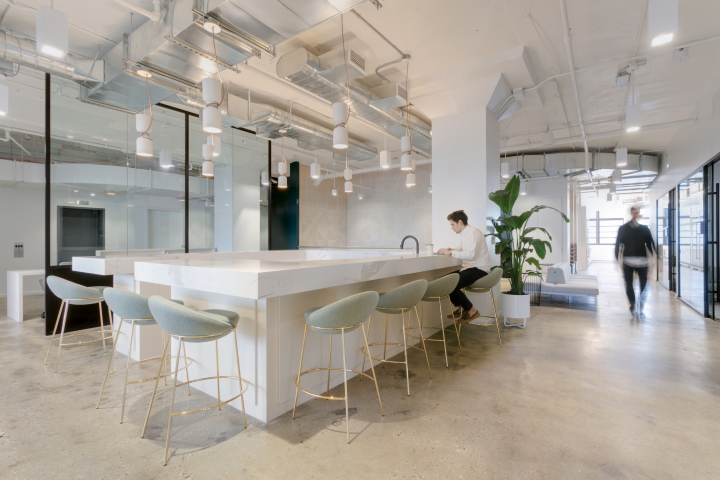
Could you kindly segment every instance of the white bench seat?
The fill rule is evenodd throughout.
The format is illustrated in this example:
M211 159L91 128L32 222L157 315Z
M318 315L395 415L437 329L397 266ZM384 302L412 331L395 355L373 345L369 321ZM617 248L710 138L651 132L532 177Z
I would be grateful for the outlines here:
M572 274L570 264L566 262L561 262L547 269L547 273L541 284L540 294L553 295L576 295L595 296L599 295L598 281L596 276Z

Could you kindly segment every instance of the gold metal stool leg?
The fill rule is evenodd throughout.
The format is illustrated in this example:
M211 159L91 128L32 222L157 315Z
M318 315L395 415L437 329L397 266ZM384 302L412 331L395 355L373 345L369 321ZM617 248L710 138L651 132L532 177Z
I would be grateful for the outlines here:
M440 313L441 327L440 327L442 334L443 338L442 342L443 342L445 356L446 364L446 368L449 368L449 364L448 360L447 349L445 334L444 324L443 319L444 317L442 309L442 299L439 299L438 303L440 311ZM422 325L420 329L422 332ZM424 301L423 303L423 308L424 306Z
M220 396L220 380L219 359L219 353L218 340L215 340L216 348L216 361L217 381L218 403L222 402L221 401ZM221 405L219 405L218 408L219 412L221 409Z
M188 365L187 362L186 347L183 341L183 355L185 363L186 369L186 376L188 383L188 395L191 396L190 382ZM170 341L170 337L168 337L168 341ZM218 378L218 382L219 384L219 380ZM217 343L216 346L217 348Z
M369 337L371 319L372 317L370 316L368 321L368 325L367 336ZM360 370L364 372L364 368L366 356L364 354L363 356L362 369ZM369 357L370 354L369 347L366 347L366 351ZM360 381L363 381L363 375L360 375ZM372 360L370 360L371 366L372 364Z
M370 363L377 394L382 416L384 416L384 411L381 400L377 381L372 361L371 359ZM368 340L369 332L369 325L368 328L368 334L367 336L363 325L361 325L363 332L366 347L366 351L369 352ZM364 376L360 375L361 379Z
M458 325L456 320L455 319L455 313L452 309L453 306L449 296L448 297L448 302L450 306L451 310L451 314L453 318L453 322L456 333L457 336L460 353L462 356L462 348L460 340L460 330L458 329ZM440 299L441 303L442 299Z
M102 398L107 379L109 375L111 368L113 359L113 355L115 354L117 346L118 341L115 341L113 345L113 349L109 360L108 367L101 389L101 390L96 407L98 409ZM119 326L118 335L123 324L122 319Z
M55 325L54 327L52 336L49 348L46 357L44 365L45 364L46 365L48 360L51 349L59 322L65 303L64 299L61 303L61 307L59 310Z
M427 354L427 349L425 343L424 336L422 332L422 328L420 328L420 321L416 306L413 307L415 311L419 329L421 342L422 342L423 349L426 359L430 379L432 379L428 355ZM411 315L409 311L408 322L408 331L410 326L410 319Z
M301 350L301 358L298 375L296 385L296 390L295 401L293 411L293 419L295 419L295 415L296 411L298 395L299 391L299 385L300 375L302 371L302 366L304 354L304 350L306 338L307 328L307 323L304 329L302 349Z
M405 328L404 315L404 311L401 310L402 324L403 334L404 348L405 356L406 376L408 395L410 397L409 374L409 367L407 351L407 331ZM386 316L386 323L387 321L387 314Z
M386 324L384 341L383 362L383 369L385 368L386 352L387 341L388 321L388 315L386 312ZM403 320L403 331L404 329L404 318Z
M100 318L100 326L103 345L103 351L105 352L106 350L105 337L104 322L102 310L102 302L98 303Z
M141 438L144 438L149 418L156 394L159 381L160 377L163 372L164 365L162 362L159 369L150 403L146 417L141 435ZM168 336L168 339L165 345L163 352L163 358L166 358L167 352L169 347L171 343L171 337Z
M65 304L65 311L63 316L63 320L59 342L58 352L57 353L56 366L55 373L57 373L60 355L66 322L69 304L67 301Z
M497 330L500 343L500 346L502 346L502 342L500 334L499 323L494 296L493 290L492 289L490 290L494 311L494 312L496 323Z
M241 399L241 403L243 414L244 424L244 428L247 428L246 414L245 411L244 398L242 382L242 377L240 367L239 353L238 348L236 331L232 333L234 339L237 365L238 373L238 377L241 395L240 394Z
M164 465L167 465L170 438L175 396L178 374L180 355L180 350L183 343L184 338L180 336L179 340L179 344L177 352L176 364L175 368L174 383L172 390L171 399L171 404L169 412L168 428L166 442L166 447Z
M332 335L330 335L329 342L329 352L328 371L327 390L326 395L329 396L330 375L331 373L330 366L331 368L332 348ZM364 360L365 356L363 356L363 372L364 370ZM360 377L361 377L362 380L362 374Z
M344 389L345 393L344 397L346 409L346 421L347 441L348 445L350 443L349 430L349 405L348 401L347 380L347 372L345 354L345 338L344 336L345 330L344 327L341 331L342 341L343 363Z
M130 364L131 354L134 337L134 329L135 331L134 319L131 323L131 332L130 341L127 353L127 362L123 393L121 408L121 419L120 423L122 424L124 419L124 410L126 395L126 390L128 383L129 368Z

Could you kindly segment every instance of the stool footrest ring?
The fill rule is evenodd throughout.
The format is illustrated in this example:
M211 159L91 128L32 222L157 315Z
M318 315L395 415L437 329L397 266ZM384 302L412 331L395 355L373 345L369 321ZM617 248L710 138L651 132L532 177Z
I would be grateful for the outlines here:
M181 416L193 413L198 413L220 407L239 398L248 390L250 383L244 379L234 376L215 376L211 377L208 377L187 381L168 388L156 393L153 397L153 399L162 394L171 391L175 388L181 387L188 384L201 381L210 380L225 379L238 380L244 384L244 387L239 394L227 400L218 403L214 405L195 410L172 413L171 417Z
M308 370L301 372L299 376L295 381L296 387L301 391L313 397L328 400L339 400L344 401L346 397L338 397L315 394L304 389L299 385L299 378L300 377L306 374L318 371L343 371L355 373L362 376L366 377L372 381L373 377L365 373L358 371L350 369L345 369L336 367L332 368L324 367L317 368Z

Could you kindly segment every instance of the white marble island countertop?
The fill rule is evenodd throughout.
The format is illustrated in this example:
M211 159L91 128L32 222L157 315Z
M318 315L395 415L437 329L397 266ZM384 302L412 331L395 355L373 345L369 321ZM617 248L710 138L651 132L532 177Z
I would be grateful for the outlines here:
M136 260L134 268L135 279L139 281L252 299L262 299L404 275L459 266L461 261L450 256L405 253L401 251L392 252L334 250L302 251L239 252L220 256L216 254L198 254L191 258L159 260L154 259Z

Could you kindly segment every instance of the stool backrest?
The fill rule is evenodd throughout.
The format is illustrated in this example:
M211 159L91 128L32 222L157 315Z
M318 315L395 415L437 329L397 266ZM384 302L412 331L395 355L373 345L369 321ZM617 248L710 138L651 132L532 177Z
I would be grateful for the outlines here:
M309 326L320 328L338 329L345 328L357 325L365 321L371 315L378 303L379 295L377 292L371 291L354 295L328 305L310 314L306 321Z
M162 297L156 295L149 297L148 304L153 317L163 330L171 335L182 336L192 336L196 337L205 336L219 335L232 329L232 325L226 317L206 312L196 311Z
M104 290L104 297L107 304L111 310L121 318L130 320L149 319L153 317L148 304L148 298L135 293L112 288L108 288Z
M460 279L459 274L453 273L433 281L428 284L424 297L443 297L447 296L455 290Z
M418 304L426 292L428 284L427 280L417 280L404 285L381 295L377 307L390 309L411 308Z
M104 296L100 291L90 287L83 286L56 276L47 276L47 287L51 290L54 295L63 300L76 300L96 298Z
M502 278L503 272L503 268L496 268L487 275L479 279L467 288L491 288L498 284Z

